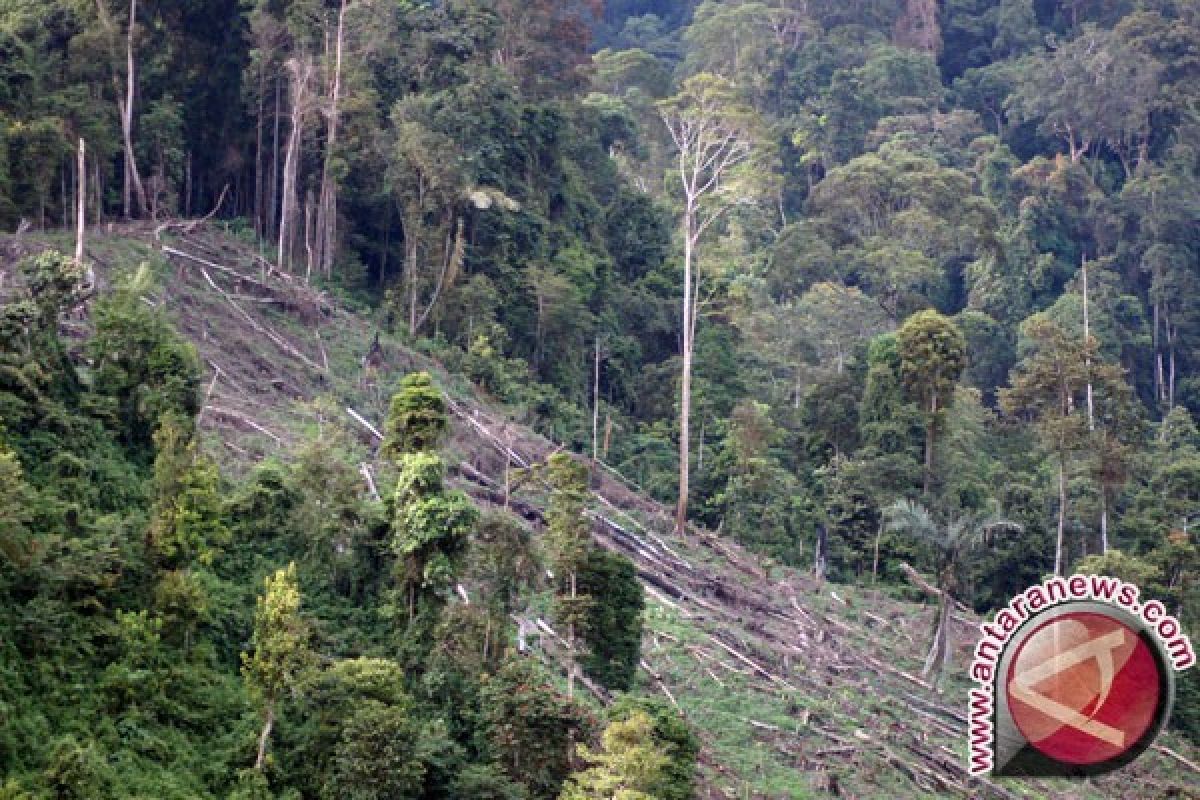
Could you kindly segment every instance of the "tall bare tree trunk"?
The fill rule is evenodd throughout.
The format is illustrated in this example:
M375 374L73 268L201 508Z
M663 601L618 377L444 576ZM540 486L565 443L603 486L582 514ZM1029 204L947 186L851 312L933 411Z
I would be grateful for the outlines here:
M312 240L313 234L313 222L314 210L311 190L306 192L304 206L304 226L303 233L306 257L305 284L310 283L315 259L314 249Z
M291 75L291 122L285 154L282 180L281 207L279 226L277 265L282 271L290 261L296 233L292 230L298 208L297 186L299 161L303 138L308 88L312 67L306 55L289 60L287 65Z
M1173 409L1174 405L1176 377L1176 360L1175 356L1176 332L1166 308L1164 307L1163 313L1168 352L1167 400L1167 410Z
M936 626L933 640L925 662L922 673L923 677L930 678L935 688L938 683L945 663L948 647L948 632L950 617L950 613L953 601L947 590L941 589Z
M594 353L592 399L592 466L593 474L596 469L599 455L599 387L600 365L600 339L597 333L594 344Z
M126 218L131 217L131 189L137 201L138 213L144 215L147 204L145 192L137 167L133 143L133 112L136 88L136 68L134 54L134 42L136 30L136 16L137 0L130 0L129 17L126 40L126 82L124 100L118 95L118 104L121 121L125 168L125 182L123 190L123 210Z
M269 201L264 223L266 236L277 233L277 226L279 203L280 136L281 120L280 102L281 98L280 79L276 74L274 82L274 103L271 170L269 177Z
M406 268L409 292L409 336L416 336L418 277L419 244L415 232L415 226L405 225Z
M84 243L86 220L86 211L87 179L85 149L85 140L80 136L78 147L77 162L76 200L77 211L76 216L76 236L75 259L76 265L82 265L84 260Z
M317 251L320 272L328 278L331 274L336 245L337 192L336 180L333 174L333 159L336 152L339 124L342 61L344 45L344 23L348 2L342 0L339 9L335 45L335 59L328 112L328 126L325 156L322 173L317 222Z
M1084 347L1088 347L1090 342L1089 293L1088 284L1088 274L1086 254L1084 254L1081 266ZM1087 374L1086 397L1089 433L1095 433L1094 396L1091 369L1091 358L1089 354L1084 362ZM1108 530L1107 505L1105 494L1106 490L1102 483L1100 488L1101 504L1100 527L1101 531L1101 554L1106 553L1108 548L1107 528Z
M683 322L682 360L680 398L679 486L675 523L676 531L686 531L689 489L689 482L691 386L693 359L693 339L695 315L693 281L693 266L695 239L695 210L693 197L688 199L684 220L685 233L684 242L684 281L682 306Z
M265 234L264 215L263 141L264 137L263 117L265 110L265 66L260 63L259 67L257 101L255 155L254 168L255 174L254 197L253 203L254 209L254 227L257 238L261 241Z
M275 719L273 704L269 703L266 710L264 725L260 733L255 764L255 769L261 771L265 763L266 749Z

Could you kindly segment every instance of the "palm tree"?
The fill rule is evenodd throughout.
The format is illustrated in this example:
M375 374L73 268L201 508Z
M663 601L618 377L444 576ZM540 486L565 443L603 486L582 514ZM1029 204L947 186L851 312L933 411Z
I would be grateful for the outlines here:
M975 512L961 511L951 512L940 525L929 510L920 504L901 499L884 510L885 525L891 531L908 534L933 545L936 550L936 575L939 603L935 632L922 672L922 677L931 678L935 687L940 679L948 648L948 625L955 602L955 595L960 589L962 572L972 553L988 542L994 534L1004 532L1021 532L1021 526L1008 520Z

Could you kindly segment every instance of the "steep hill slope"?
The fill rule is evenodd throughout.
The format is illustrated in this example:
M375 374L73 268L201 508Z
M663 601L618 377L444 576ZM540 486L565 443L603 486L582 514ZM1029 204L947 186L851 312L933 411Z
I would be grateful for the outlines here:
M662 694L684 711L704 740L702 797L714 797L1170 797L1193 796L1200 779L1195 749L1170 736L1129 770L1087 784L995 782L968 779L964 764L965 684L961 677L977 621L967 615L956 618L952 675L940 693L916 676L931 622L932 606L901 602L885 591L817 583L801 572L771 566L705 530L671 535L671 514L620 476L604 467L595 475L594 534L598 543L633 559L649 599L640 681L647 692ZM371 460L390 389L404 372L417 367L434 371L451 399L455 431L449 446L458 482L482 504L505 505L539 526L544 499L536 485L508 493L507 470L541 461L560 447L481 398L469 384L385 334L377 337L374 322L288 276L278 274L250 245L214 227L139 227L111 230L92 238L87 254L99 267L100 290L116 278L116 266L148 261L162 276L155 297L199 350L206 372L202 425L210 448L228 469L241 470L298 442L319 425L343 425L362 438L364 491L375 491ZM26 252L66 242L30 236L0 239L0 253L6 266ZM541 633L538 653L553 663L557 649L553 629L531 609L521 620L524 628Z

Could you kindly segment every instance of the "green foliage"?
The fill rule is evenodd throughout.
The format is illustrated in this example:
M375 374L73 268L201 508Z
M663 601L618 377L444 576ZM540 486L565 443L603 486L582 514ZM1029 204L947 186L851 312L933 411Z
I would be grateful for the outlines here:
M655 779L649 782L647 792L659 800L690 800L694 795L697 761L700 750L700 741L679 712L662 700L629 694L620 696L609 708L608 715L611 720L625 719L637 713L645 713L652 722L652 737L656 747L668 758Z
M766 404L744 400L734 408L726 435L716 458L714 473L725 478L725 483L715 490L706 509L715 520L715 524L747 546L788 563L794 562L800 536L800 523L795 505L797 481L781 464L777 455L781 433L769 415Z
M256 767L261 769L264 749L275 719L276 707L286 691L293 687L310 658L308 647L308 628L299 613L300 596L294 563L266 578L263 593L257 600L251 651L242 653L242 673L248 687L261 706L265 722L260 741L260 756Z
M1192 625L1197 617L1196 505L1200 502L1200 443L1183 407L1200 410L1198 290L1200 19L1187 3L947 0L935 5L878 0L713 3L614 0L592 21L593 2L344 3L206 1L128 5L38 0L0 11L0 227L32 229L0 245L0 710L0 764L5 796L238 797L557 797L569 745L550 725L498 736L511 720L566 710L539 707L545 676L529 677L522 708L483 686L503 661L511 620L543 573L530 532L506 517L478 519L435 455L448 427L448 404L426 372L406 376L386 413L382 503L367 498L358 466L366 455L321 414L321 438L239 476L219 473L195 431L201 363L157 307L171 307L224 358L218 391L250 389L233 330L195 328L201 272L191 261L159 293L122 242L174 217L207 214L261 252L289 251L292 290L268 298L253 281L228 289L234 302L305 351L315 317L289 329L279 308L318 284L378 305L384 327L407 328L409 344L505 404L502 414L578 452L588 450L596 407L601 457L660 500L676 494L682 242L671 237L684 128L663 121L719 122L754 154L711 184L688 229L703 245L695 261L692 519L790 565L809 562L814 539L833 580L898 582L900 561L945 578L947 549L939 540L886 529L881 510L920 495L936 527L996 508L1025 531L958 555L954 594L984 612L1075 555L1110 549L1082 565L1135 577ZM581 662L620 686L635 658L635 581L589 542L587 476L564 456L543 475L551 485L547 543L558 620L579 628ZM269 761L246 768L265 694L236 680L237 655L255 635L255 585L290 560L323 669L298 671L279 695ZM349 402L341 367L362 344L338 316L319 345L331 358L322 390ZM128 23L133 23L132 147L148 206L127 190L121 128ZM591 792L647 754L642 741L618 743L575 788ZM412 367L392 344L373 352L352 406L379 415L365 386L389 369ZM223 265L234 251L168 224L155 237ZM89 222L84 264L42 247L65 245L81 187ZM357 656L400 658L404 667L377 665L385 691L338 671ZM1196 735L1196 676L1182 682L1176 725ZM751 794L803 794L760 763ZM85 175L74 169L78 139L87 140ZM662 781L645 795L683 798ZM594 396L592 345L602 349ZM459 582L471 603L451 601Z
M199 382L200 378L199 361L194 348L179 337L161 314L147 307L142 301L145 296L145 270L145 266L130 283L97 302L94 313L96 332L87 344L93 363L95 389L113 399L118 427L125 441L135 446L148 446L150 437L140 432L156 429L165 415L172 414L183 420L191 420L200 409Z
M531 661L511 659L483 683L483 698L489 739L500 763L511 779L525 786L531 797L547 800L557 797L561 786L569 772L569 744L580 739L589 723L582 709L555 689Z
M334 747L331 772L321 796L333 800L381 800L385 798L415 799L421 796L425 772L421 759L421 733L405 708L368 701L357 708L342 722L340 739Z
M590 544L589 523L585 515L588 499L586 468L576 459L565 453L558 453L550 457L545 470L546 480L552 490L550 501L546 512L547 536L553 567L561 582L565 576L580 569L586 558Z
M154 436L155 448L154 479L156 494L153 517L147 535L147 542L153 561L165 567L176 567L193 563L210 564L219 548L229 543L230 535L224 521L217 467L208 457L196 455L194 440L190 440L179 419L172 414L164 417Z
M953 322L935 311L926 310L913 315L907 319L897 334L897 347L905 386L914 402L928 414L936 414L952 403L953 387L966 365L966 342L961 332Z
M435 449L447 427L446 404L441 392L434 386L431 376L424 371L407 374L401 382L399 391L392 399L385 426L385 440L380 452L395 459L402 455Z
M607 688L617 690L630 690L638 668L642 636L642 613L645 604L644 591L638 579L634 565L624 556L593 548L580 568L577 582L579 594L592 598L581 630L588 650L580 662L586 672Z
M443 489L444 464L439 456L425 452L403 454L399 460L399 474L394 497L391 548L398 559L397 577L408 593L410 617L414 612L418 593L432 597L450 584L459 567L459 562L467 544L467 538L478 518L478 513L462 492Z
M612 797L622 800L651 800L656 796L649 793L662 781L662 774L668 763L668 758L656 745L653 736L653 721L645 712L635 711L626 718L610 723L602 735L603 751L594 753L581 745L578 756L590 767L571 776L559 796L559 800L601 800Z
M66 800L79 800L106 795L112 790L113 780L111 769L106 762L105 754L92 742L82 743L74 736L66 735L51 743L48 761L43 777L46 786L57 797Z
M32 492L25 481L22 467L15 454L7 446L0 430L0 554L12 564L22 565L28 557L27 548L28 523L32 515L28 506L32 499Z

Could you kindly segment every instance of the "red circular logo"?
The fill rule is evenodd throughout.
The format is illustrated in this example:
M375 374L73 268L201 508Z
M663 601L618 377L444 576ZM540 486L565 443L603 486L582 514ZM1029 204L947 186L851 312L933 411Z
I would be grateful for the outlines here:
M1012 720L1029 744L1050 758L1065 764L1089 766L1115 759L1137 745L1157 719L1163 692L1159 662L1141 636L1119 620L1102 613L1079 611L1058 616L1033 631L1021 643L1008 668L1007 691Z

